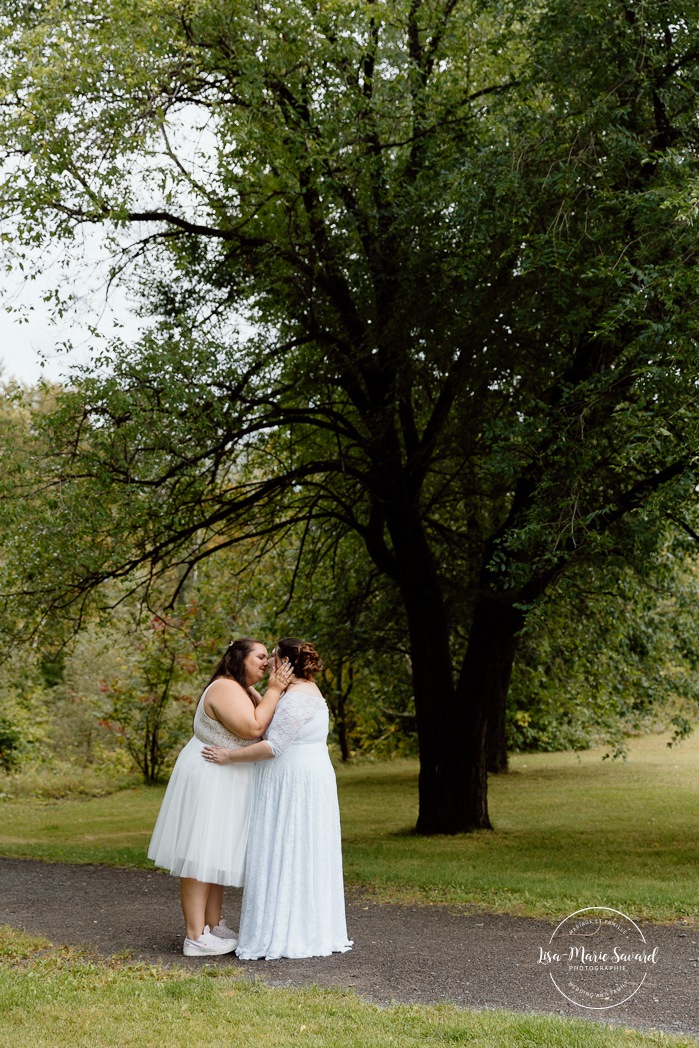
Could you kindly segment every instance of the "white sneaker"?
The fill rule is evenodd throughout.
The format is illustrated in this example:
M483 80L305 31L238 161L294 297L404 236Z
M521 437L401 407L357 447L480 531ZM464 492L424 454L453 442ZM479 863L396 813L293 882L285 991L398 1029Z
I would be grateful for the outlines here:
M183 948L183 955L190 956L220 955L233 952L237 945L237 939L231 938L223 938L213 935L207 924L202 934L195 940L185 937Z
M219 922L215 927L211 928L211 934L222 939L228 939L235 940L237 946L238 937L238 933L228 927L225 919L221 918Z

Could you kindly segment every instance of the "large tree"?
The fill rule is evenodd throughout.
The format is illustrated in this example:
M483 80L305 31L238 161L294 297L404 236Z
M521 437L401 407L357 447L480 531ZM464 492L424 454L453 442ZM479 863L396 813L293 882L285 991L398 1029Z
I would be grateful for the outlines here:
M694 493L688 476L697 435L696 237L692 226L699 46L692 5L679 0L587 0L538 4L459 0L351 0L271 4L249 0L100 0L96 3L2 0L5 85L0 131L7 158L2 199L20 242L71 241L84 224L107 228L120 251L114 274L129 271L152 326L138 346L112 348L108 369L84 377L45 422L52 436L43 476L53 495L22 534L15 589L60 609L106 579L157 564L190 563L242 538L265 541L288 525L336 536L353 530L401 600L409 638L421 763L418 832L458 832L488 826L486 756L502 767L505 703L518 632L531 605L574 559L600 557L622 519L630 541Z

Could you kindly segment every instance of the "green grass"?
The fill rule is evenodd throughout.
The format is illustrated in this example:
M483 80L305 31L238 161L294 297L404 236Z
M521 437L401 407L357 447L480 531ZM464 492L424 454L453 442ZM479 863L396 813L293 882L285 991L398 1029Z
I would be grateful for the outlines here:
M165 788L138 786L100 797L45 800L20 799L0 801L0 855L79 863L103 863L125 867L152 866L146 858L147 847Z
M346 880L372 887L380 899L473 904L490 910L537 916L558 916L589 905L607 905L648 920L665 921L699 916L699 837L699 738L693 737L677 748L668 749L665 736L633 741L628 762L601 760L604 752L516 755L507 775L491 778L489 797L494 832L421 839L409 833L416 816L415 782L417 766L406 763L349 769L341 773Z
M204 1044L209 1048L228 1048L235 1044L254 1045L258 1048L283 1048L300 1045L318 1048L358 1048L393 1045L405 1048L452 1044L470 1045L474 1048L531 1048L616 1048L623 1045L629 1048L688 1048L698 1042L686 1037L606 1027L584 1020L538 1015L517 1015L500 1011L467 1012L450 1005L381 1007L364 1002L349 991L314 989L273 989L220 969L200 967L195 973L135 963L121 957L100 963L79 949L52 947L45 941L0 928L0 1048L30 1045L34 1048L176 1048Z
M407 902L469 904L495 911L557 918L583 906L608 905L639 919L664 921L699 917L699 838L699 736L669 750L666 738L654 736L632 742L628 762L601 761L602 751L514 756L510 773L490 781L490 809L495 831L452 837L419 838L410 833L417 814L417 762L405 760L338 768L343 828L346 884L360 886L380 899ZM4 800L1 804L0 854L76 862L101 862L124 866L148 866L145 853L163 789L138 787L104 797L55 801Z

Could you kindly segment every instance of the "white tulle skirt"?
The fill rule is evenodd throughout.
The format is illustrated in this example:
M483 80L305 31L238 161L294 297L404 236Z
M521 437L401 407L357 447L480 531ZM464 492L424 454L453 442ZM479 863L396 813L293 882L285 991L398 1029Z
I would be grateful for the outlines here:
M234 886L243 886L246 849L251 810L253 765L244 763L223 765L209 764L201 755L205 744L194 736L179 754L166 791L150 842L148 856L155 864L168 870L174 876L192 878L202 882Z
M340 821L335 775L325 743L303 745L290 745L281 756L255 765L254 797L237 954L240 959L324 956L349 950L352 944L347 935L343 881Z

